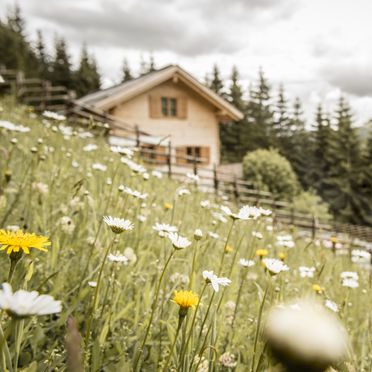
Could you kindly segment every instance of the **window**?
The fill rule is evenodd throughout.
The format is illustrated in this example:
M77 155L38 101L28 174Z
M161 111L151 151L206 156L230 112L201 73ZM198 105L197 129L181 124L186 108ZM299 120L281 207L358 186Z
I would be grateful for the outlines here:
M161 97L161 111L163 116L176 117L177 117L177 98Z
M201 148L199 147L186 147L186 152L188 157L192 157L192 159L190 158L187 159L187 163L194 163L194 158L197 158L197 163L201 163L201 159L200 161L201 155Z

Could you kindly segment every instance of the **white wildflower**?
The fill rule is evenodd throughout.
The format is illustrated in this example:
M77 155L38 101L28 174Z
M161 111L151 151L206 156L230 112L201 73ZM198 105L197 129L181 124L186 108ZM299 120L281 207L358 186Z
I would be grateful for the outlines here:
M59 219L58 224L61 228L62 231L67 234L70 235L72 234L75 228L75 225L71 218L68 216L64 216Z
M148 194L146 193L143 194L136 190L134 190L126 186L120 185L119 188L121 188L120 190L127 194L139 199L143 200L147 198Z
M196 229L194 232L194 238L195 240L199 240L203 238L203 233L201 229Z
M228 286L231 282L231 280L225 277L222 277L220 278L215 275L213 271L208 271L204 270L202 274L207 283L211 285L215 292L218 292L219 290L219 286Z
M104 216L103 219L105 223L109 226L114 233L119 234L123 232L124 231L132 230L134 226L132 222L131 221L120 218L114 218L110 216Z
M109 261L117 263L121 263L126 265L128 262L129 261L127 257L124 255L118 254L120 253L115 254L115 255L110 253L107 257Z
M49 119L52 119L58 121L62 121L66 120L66 117L63 115L50 111L47 111L47 110L42 113L43 116Z
M98 149L98 146L95 144L88 144L83 147L83 151L88 152L94 151Z
M2 128L6 129L10 131L20 132L21 133L25 133L30 131L30 128L21 125L17 125L12 123L8 121L0 120L0 128Z
M235 368L237 365L237 363L235 355L231 353L227 352L226 352L222 354L219 359L220 364L224 367L231 369Z
M255 265L255 262L252 260L250 260L242 258L239 260L239 264L242 266L247 268Z
M35 191L39 192L41 194L48 194L49 190L49 188L47 184L40 182L33 182L32 185L32 189Z
M208 232L208 236L212 238L217 240L218 239L221 237L216 233L214 232Z
M324 304L325 306L326 307L333 311L334 312L338 312L339 310L338 305L334 302L328 299L327 299Z
M107 170L107 166L103 164L99 163L93 163L92 165L92 169L101 171L105 172Z
M168 234L168 237L172 243L173 247L176 249L182 249L186 248L192 244L186 237L183 237L181 236L177 233L172 232Z
M307 277L309 278L313 278L314 276L315 271L315 267L310 267L300 266L298 269L301 277L303 278Z
M287 265L286 265L280 260L273 258L265 258L261 261L264 263L265 267L270 273L274 275L279 273L283 271L288 271L289 269Z
M155 223L155 225L153 225L153 229L158 232L170 233L174 233L178 231L177 227L167 224Z
M36 291L30 292L22 289L13 293L10 283L3 283L0 293L0 309L4 310L13 317L18 318L22 318L35 315L47 315L61 312L62 308L61 305L61 301L56 301L51 295L41 295Z

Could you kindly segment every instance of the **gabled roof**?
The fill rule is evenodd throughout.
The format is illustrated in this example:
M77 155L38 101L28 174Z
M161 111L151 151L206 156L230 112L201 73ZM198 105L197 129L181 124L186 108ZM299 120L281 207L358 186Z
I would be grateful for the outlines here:
M237 121L243 118L242 112L210 89L202 84L178 65L170 65L165 67L124 83L87 95L77 100L77 103L92 106L96 108L106 110L131 99L157 86L170 79L177 79L183 83L218 109L218 114L223 117Z

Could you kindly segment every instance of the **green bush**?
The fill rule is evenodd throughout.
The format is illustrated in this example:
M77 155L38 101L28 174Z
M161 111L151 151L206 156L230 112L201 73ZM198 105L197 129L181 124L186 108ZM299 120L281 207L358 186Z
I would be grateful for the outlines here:
M329 213L329 207L327 203L322 200L320 196L313 191L304 191L294 197L293 202L293 207L296 212L307 214L311 214L322 220L327 220L331 219L331 215Z
M273 149L268 150L260 149L246 154L243 160L243 174L245 179L253 183L255 188L273 193L274 197L279 199L291 201L300 191L300 187L296 175L287 159L280 155L277 150Z

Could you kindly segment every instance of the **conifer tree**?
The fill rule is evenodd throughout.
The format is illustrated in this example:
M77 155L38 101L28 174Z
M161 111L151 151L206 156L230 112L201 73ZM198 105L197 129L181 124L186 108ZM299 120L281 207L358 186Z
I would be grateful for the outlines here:
M220 76L220 72L218 67L217 64L214 64L212 73L212 77L208 84L209 88L219 95L223 96L223 92L224 86L223 82Z
M148 71L149 73L155 71L156 71L156 67L153 53L151 53L150 56L150 60L148 66Z
M55 53L54 58L51 64L50 80L54 83L52 84L64 86L69 89L73 89L74 85L72 75L70 57L68 54L66 42L63 38L57 38L55 42Z
M122 70L122 77L121 81L124 82L125 82L129 81L133 79L133 75L132 75L130 67L127 59L125 58L124 58Z
M280 84L279 89L277 101L273 111L273 116L272 125L270 129L270 134L271 146L278 148L282 152L283 147L285 147L286 143L286 138L284 137L288 135L289 125L289 117L287 104L287 100L285 96L284 88L282 84Z
M39 62L39 76L44 79L48 79L49 69L49 60L47 55L45 46L41 30L37 30L37 31L36 54Z
M241 130L242 132L242 121L237 122L233 122L227 123L220 125L220 130L221 146L224 159L230 162L234 162L241 161L245 153L244 148L242 145ZM232 70L231 78L231 82L228 94L228 100L236 107L240 110L244 111L245 105L243 98L243 93L242 88L239 81L239 74L238 70L235 65Z
M100 76L97 70L96 60L88 54L87 47L84 45L81 52L81 56L78 70L76 71L74 80L75 88L78 97L82 96L94 91L98 90L100 87Z
M245 131L249 134L246 138L246 147L249 152L259 148L268 148L272 141L270 138L270 134L273 123L273 111L271 105L270 87L268 82L260 68L258 80L256 87L250 89L246 113L247 117L247 124Z

